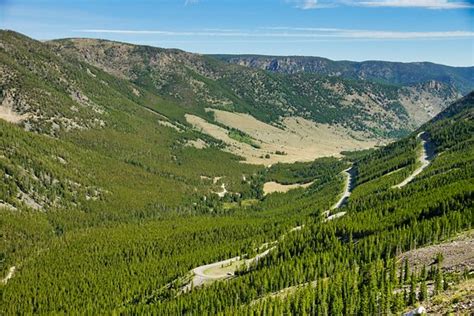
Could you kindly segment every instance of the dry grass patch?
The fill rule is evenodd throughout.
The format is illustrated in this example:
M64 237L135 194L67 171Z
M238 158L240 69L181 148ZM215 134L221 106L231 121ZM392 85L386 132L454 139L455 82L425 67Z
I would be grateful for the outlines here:
M253 138L260 148L238 141L229 137L228 130L194 115L186 114L186 120L196 128L209 135L227 144L226 150L237 155L244 157L246 163L267 165L280 162L291 163L298 161L311 161L319 157L332 156L340 156L341 151L364 149L381 144L382 140L370 139L365 135L341 127L324 124L320 124L298 117L283 118L282 123L285 128L280 128L258 120L251 115L212 109L207 109L213 112L217 121L227 126L241 131ZM286 154L275 154L278 152Z
M306 188L310 186L313 182L311 182L303 184L293 184L285 185L272 181L270 182L266 182L263 187L264 195L265 195L277 192L282 193L288 192L289 190L301 188Z

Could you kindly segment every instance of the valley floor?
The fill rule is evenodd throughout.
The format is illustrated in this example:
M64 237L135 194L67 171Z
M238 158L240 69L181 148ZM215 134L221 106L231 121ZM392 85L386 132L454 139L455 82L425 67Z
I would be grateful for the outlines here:
M276 246L268 247L273 244L277 244L278 240L271 243L266 243L260 246L256 251L260 251L264 248L269 248L253 257L248 259L238 256L228 259L200 266L195 268L191 271L192 277L189 283L182 288L183 293L195 288L219 280L231 279L242 266L248 267L270 253ZM345 212L340 212L330 215L330 211L335 210L343 206L350 195L353 188L353 172L352 167L342 171L345 178L344 185L344 189L339 200L330 208L331 209L323 213L327 217L322 221L327 222L336 219L345 215ZM305 188L312 184L311 183L301 185L301 184L282 186L287 190L284 192L297 188ZM289 231L289 233L301 230L304 226L296 226ZM287 234L283 234L280 238L282 238Z
M226 126L243 132L251 137L256 146L241 142L231 138L226 128L209 122L198 116L187 114L186 119L189 123L202 132L222 141L226 144L226 150L237 155L244 157L246 163L270 165L280 162L289 163L300 161L311 161L317 158L327 156L340 156L341 151L347 151L371 148L382 143L381 140L367 138L367 135L359 134L341 127L315 123L300 117L283 118L282 127L274 126L258 120L251 115L212 109L206 109L213 112L217 122Z

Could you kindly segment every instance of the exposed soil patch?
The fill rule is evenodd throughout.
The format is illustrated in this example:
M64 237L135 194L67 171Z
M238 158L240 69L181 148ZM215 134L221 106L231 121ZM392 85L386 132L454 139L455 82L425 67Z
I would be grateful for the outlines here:
M462 234L455 238L439 244L412 250L402 254L399 258L403 260L407 259L409 263L413 268L421 269L424 264L427 267L435 263L435 258L438 253L443 254L442 269L448 272L462 272L466 269L469 271L474 271L474 229Z
M216 194L221 198L223 198L227 193L228 192L226 188L226 185L223 183L221 186L221 191L219 192L213 192Z
M264 195L265 195L277 192L282 193L288 192L290 190L300 188L306 188L310 186L313 182L311 182L303 184L295 184L285 185L272 181L270 182L266 182L263 187Z
M201 139L198 139L194 140L189 140L185 143L185 147L193 147L199 149L203 149L208 147L207 143Z
M14 102L13 97L11 94L7 93L4 97L2 102L0 105L0 119L13 123L19 123L29 118L29 114L20 114L14 111L13 108Z

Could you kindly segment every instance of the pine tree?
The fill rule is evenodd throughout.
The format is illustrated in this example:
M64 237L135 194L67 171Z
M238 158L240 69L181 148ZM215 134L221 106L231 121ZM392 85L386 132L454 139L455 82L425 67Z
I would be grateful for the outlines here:
M414 274L412 274L411 277L410 290L408 304L410 305L414 305L416 301L416 280Z
M426 300L428 297L428 293L426 281L425 279L422 279L420 284L420 288L418 296L418 300L421 302Z
M408 259L405 259L404 266L404 276L403 280L405 284L408 282L408 279L410 275L409 265L408 263Z
M435 274L435 281L434 292L437 296L442 290L443 286L443 281L442 272L440 268L437 268Z

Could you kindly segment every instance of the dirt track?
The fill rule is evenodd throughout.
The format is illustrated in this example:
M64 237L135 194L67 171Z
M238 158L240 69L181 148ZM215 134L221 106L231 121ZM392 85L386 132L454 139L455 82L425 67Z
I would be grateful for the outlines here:
M425 132L421 132L416 136L421 139L422 147L422 151L418 159L421 164L418 168L413 171L407 178L400 183L396 185L395 185L391 188L399 188L399 189L403 187L409 183L426 168L429 166L433 157L433 153L430 153L431 149L431 145L427 139L427 136Z
M6 284L14 275L16 268L15 266L11 266L6 276L1 281L1 283Z
M249 266L256 261L262 258L275 248L274 246L258 254L254 257L249 259L243 259L239 256L213 263L197 267L192 270L193 276L191 282L185 286L182 290L183 292L187 292L193 287L198 287L203 285L217 280L221 280L228 279L233 277L235 272L240 266L244 265Z

